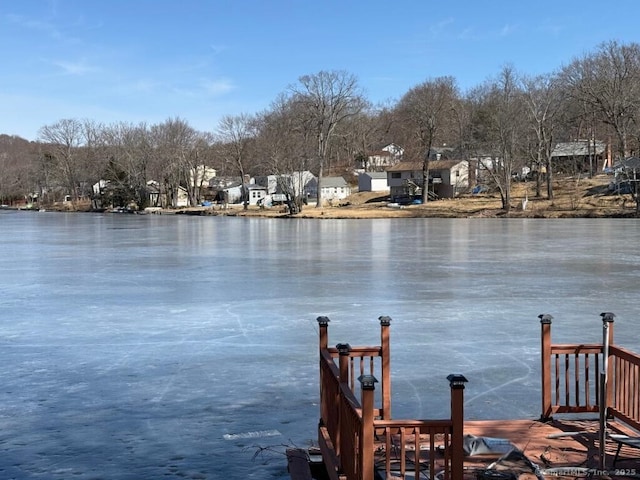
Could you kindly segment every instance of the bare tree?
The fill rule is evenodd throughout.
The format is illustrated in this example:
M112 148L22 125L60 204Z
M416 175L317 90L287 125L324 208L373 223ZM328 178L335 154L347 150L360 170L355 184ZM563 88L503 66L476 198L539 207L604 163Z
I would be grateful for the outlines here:
M329 150L337 127L347 119L361 112L365 105L364 100L355 76L344 71L321 71L317 73L300 77L298 86L292 87L293 96L295 101L300 104L317 142L318 172L317 206L322 206L322 179L327 160Z
M153 155L149 131L145 123L133 124L122 122L106 127L103 132L108 148L109 163L105 175L111 182L115 182L115 188L122 193L128 192L123 200L125 203L134 202L140 209L144 209L149 203L147 182L149 178L149 168Z
M367 104L367 107L359 114L347 120L343 126L343 133L341 137L345 152L351 163L350 167L354 166L354 159L358 168L362 168L365 171L371 171L376 168L369 164L369 158L368 153L372 150L374 146L383 142L385 130L379 110Z
M161 193L165 194L171 206L178 206L180 190L187 183L189 174L189 162L188 157L192 154L193 146L197 133L186 121L179 118L169 119L162 123L151 127L150 132L155 154L155 161L160 163L155 167L161 177Z
M534 170L536 185L535 195L539 198L540 194L543 166L546 172L545 177L546 181L547 199L553 199L553 172L551 160L551 155L553 147L554 135L557 129L560 110L563 103L557 77L549 75L543 75L530 78L522 79L526 116L529 122L529 127L534 135Z
M0 135L0 203L5 204L11 204L17 201L22 201L26 196L28 200L37 200L30 195L38 193L36 163L37 155L34 149L34 145L25 139L16 136Z
M615 41L601 44L597 51L575 60L562 70L562 78L568 87L571 95L583 102L607 124L611 126L617 138L619 156L624 158L630 155L629 137L636 117L640 109L640 45L636 43L622 45Z
M83 145L85 140L82 122L75 119L63 119L51 125L42 127L39 132L39 139L46 143L47 157L50 161L50 165L54 174L65 186L75 204L78 200L78 195L79 179L81 175L80 171L82 164L81 158L79 154L79 147Z
M222 153L225 160L239 174L242 184L242 197L244 209L248 209L248 191L245 176L247 174L246 165L248 158L250 142L254 140L256 131L255 126L255 118L247 114L242 114L234 116L227 115L220 120L217 131L217 135L222 145Z
M301 106L284 95L280 95L272 104L269 110L262 113L257 119L256 150L261 151L268 172L276 176L277 190L284 195L290 214L296 214L302 210L304 181L292 182L292 175L300 175L309 168L309 158L314 155L310 150L310 130L304 123L305 117L301 111Z
M453 110L455 102L458 96L458 91L454 79L450 77L441 77L425 82L413 88L403 96L399 103L398 108L406 126L421 151L423 162L422 172L423 176L422 202L428 201L429 195L429 169L431 152L438 135L441 131L443 124L450 122L454 115Z
M473 91L471 95L475 104L473 127L474 142L478 150L477 157L484 171L489 175L500 192L502 207L507 213L510 211L512 174L516 168L519 156L519 142L522 137L523 125L523 108L522 95L515 72L512 67L506 66L496 80L487 82L481 87Z

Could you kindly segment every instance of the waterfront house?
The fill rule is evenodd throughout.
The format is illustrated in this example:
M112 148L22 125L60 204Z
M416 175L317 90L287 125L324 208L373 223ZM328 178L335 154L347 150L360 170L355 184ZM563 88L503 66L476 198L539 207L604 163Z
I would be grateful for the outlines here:
M467 190L469 186L469 173L468 162L459 160L431 160L429 164L429 191L436 198L453 198L462 192ZM391 198L420 195L423 184L423 162L419 161L415 162L401 162L387 169L387 177Z
M267 188L261 185L255 184L246 185L248 192L248 197L249 205L258 205L263 202L267 194Z
M254 180L255 184L267 187L267 195L279 194L285 194L289 195L293 198L301 198L306 199L315 198L317 194L317 186L318 184L317 177L309 171L298 171L290 173L285 173L274 175L256 176Z
M323 177L321 184L321 190L322 198L327 201L341 200L347 198L351 193L351 188L350 186L343 177Z
M571 142L563 142L556 144L551 153L551 160L554 171L568 173L595 172L612 166L611 156L605 143L597 140L579 140Z

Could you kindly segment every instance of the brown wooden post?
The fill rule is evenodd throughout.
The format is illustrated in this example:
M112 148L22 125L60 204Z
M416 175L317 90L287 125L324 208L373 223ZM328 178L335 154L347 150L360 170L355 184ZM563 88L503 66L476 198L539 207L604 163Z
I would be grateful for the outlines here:
M328 348L328 325L330 321L329 317L323 316L318 316L317 320L319 327L319 346L320 350Z
M326 401L324 393L324 384L325 380L323 377L322 360L322 351L328 349L328 326L330 319L325 316L318 316L317 320L319 327L319 363L320 367L319 376L320 411L320 424L322 425L325 420L324 416L328 410L329 406L325 404Z
M462 374L449 374L446 379L450 382L451 394L451 419L452 423L451 446L451 480L463 480L464 452L464 390L467 380Z
M386 420L391 420L391 378L390 355L390 328L391 318L387 316L381 316L379 319L381 327L381 368L382 382L381 386L382 390L382 403L383 411L382 418Z
M341 343L336 345L336 349L338 350L339 354L339 381L342 383L349 383L349 363L351 347L348 343L344 344Z
M551 326L553 317L548 314L542 314L538 316L541 326L541 390L542 400L540 421L547 421L551 419L552 410L551 401Z
M374 480L374 413L374 396L375 384L378 380L372 375L361 375L358 379L361 384L362 429L360 437L360 464L361 480Z

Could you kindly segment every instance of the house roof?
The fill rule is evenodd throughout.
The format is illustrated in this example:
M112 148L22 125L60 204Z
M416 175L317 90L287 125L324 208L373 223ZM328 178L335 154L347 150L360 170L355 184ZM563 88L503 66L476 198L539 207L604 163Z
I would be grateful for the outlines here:
M344 187L349 186L343 177L323 177L322 180L321 185L323 188L328 187Z
M359 175L363 176L367 176L371 178L372 179L382 179L386 180L387 178L386 172L364 172Z
M629 157L618 162L614 166L615 168L619 168L631 170L640 170L640 157Z
M388 151L393 151L404 150L402 147L397 144L392 142L384 145L379 149L383 150Z
M415 161L411 162L401 162L397 164L386 169L386 171L396 172L401 171L422 171L423 165L423 161ZM463 160L431 160L429 163L429 171L440 170L445 170L450 169L463 162Z
M371 157L374 156L392 156L392 152L383 150L378 150L376 151L371 151L367 153L367 156Z
M588 156L594 152L594 142L590 140L580 140L573 142L566 142L558 143L554 148L551 154L552 157ZM598 156L604 153L606 149L606 143L599 141L595 141L595 151Z

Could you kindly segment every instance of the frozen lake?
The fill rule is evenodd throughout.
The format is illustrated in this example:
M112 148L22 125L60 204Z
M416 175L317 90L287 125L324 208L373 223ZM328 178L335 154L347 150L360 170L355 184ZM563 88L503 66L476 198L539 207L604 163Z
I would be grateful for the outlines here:
M0 478L5 479L288 479L283 445L306 446L314 440L318 415L317 354L317 315L329 316L330 345L346 341L353 345L379 343L379 315L391 316L393 411L396 418L440 418L448 415L448 373L462 373L470 380L465 391L467 418L537 418L539 414L539 313L552 313L554 341L600 342L602 335L601 311L614 311L616 342L639 352L637 286L640 279L639 222L631 219L455 219L304 220L2 212L0 254ZM272 447L254 459L258 447Z

